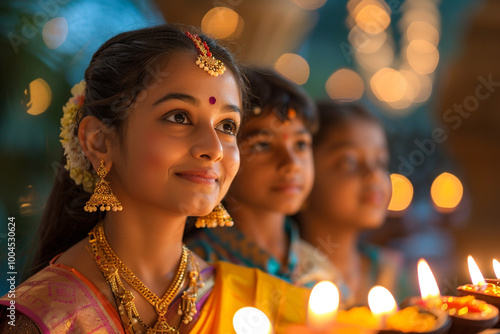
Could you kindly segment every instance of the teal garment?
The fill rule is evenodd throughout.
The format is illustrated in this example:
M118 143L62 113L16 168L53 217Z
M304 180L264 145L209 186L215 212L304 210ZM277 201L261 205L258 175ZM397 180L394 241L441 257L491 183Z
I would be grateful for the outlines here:
M197 231L185 241L186 245L205 260L209 262L213 262L218 260L230 262L249 267L258 268L265 272L281 278L288 282L293 283L298 264L298 255L295 250L299 240L299 231L295 222L287 218L284 225L285 232L290 242L286 265L282 266L279 260L259 247L257 244L247 238L237 227L237 221L234 227L203 228ZM309 283L306 286L310 285L314 283Z

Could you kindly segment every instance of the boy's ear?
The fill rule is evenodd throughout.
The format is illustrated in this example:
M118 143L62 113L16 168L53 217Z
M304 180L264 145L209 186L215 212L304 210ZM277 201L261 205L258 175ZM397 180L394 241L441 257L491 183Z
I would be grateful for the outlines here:
M112 137L111 139L112 132L100 120L93 116L86 116L81 120L78 130L78 139L85 155L89 159L95 171L97 171L100 165L100 160L103 159L107 170L110 170L112 161L111 156L111 147Z

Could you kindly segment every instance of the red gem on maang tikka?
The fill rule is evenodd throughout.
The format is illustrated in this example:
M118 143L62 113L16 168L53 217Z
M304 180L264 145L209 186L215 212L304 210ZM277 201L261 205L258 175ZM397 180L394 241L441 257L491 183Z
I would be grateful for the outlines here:
M216 102L216 98L212 96L209 98L209 101L210 105L214 105Z
M226 68L222 62L213 57L208 46L206 42L201 40L201 38L197 35L193 35L186 31L186 35L194 42L196 47L198 50L199 54L196 61L196 65L205 70L209 74L216 77L224 73Z

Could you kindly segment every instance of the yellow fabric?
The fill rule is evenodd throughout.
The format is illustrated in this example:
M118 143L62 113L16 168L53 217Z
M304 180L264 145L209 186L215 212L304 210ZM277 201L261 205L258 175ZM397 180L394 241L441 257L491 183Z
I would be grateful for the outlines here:
M192 331L194 333L235 333L233 326L233 316L240 308L248 306L256 307L265 313L271 322L275 334L285 333L286 328L292 324L305 324L307 306L310 290L290 285L284 281L264 273L257 269L244 267L225 262L215 262L216 280L213 291L200 312L200 316Z

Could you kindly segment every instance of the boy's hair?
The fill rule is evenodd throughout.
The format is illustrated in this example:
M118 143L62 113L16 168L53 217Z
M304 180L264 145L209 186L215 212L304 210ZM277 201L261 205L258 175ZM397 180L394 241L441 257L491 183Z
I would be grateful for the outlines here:
M316 133L318 126L318 118L314 102L308 95L302 87L285 78L275 71L268 68L254 67L246 65L242 67L245 75L248 81L249 91L245 105L245 118L248 120L259 116L266 115L272 112L283 122L289 119L289 110L293 109L298 117L303 121L305 126L312 133Z

